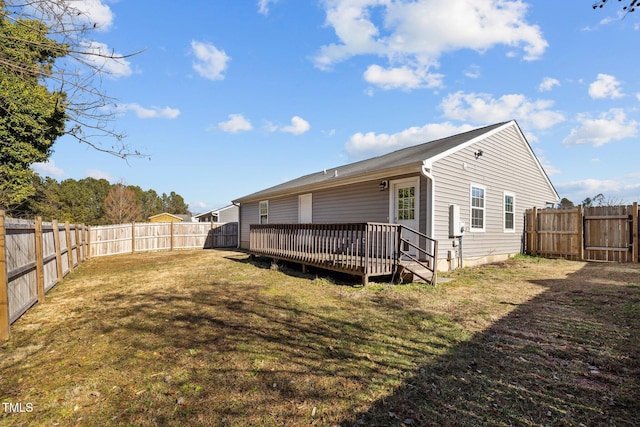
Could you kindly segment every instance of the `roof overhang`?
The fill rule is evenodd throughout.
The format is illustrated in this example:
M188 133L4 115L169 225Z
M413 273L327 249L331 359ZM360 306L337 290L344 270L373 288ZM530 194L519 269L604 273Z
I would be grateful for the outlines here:
M404 165L391 168L383 169L357 175L332 177L330 170L326 172L330 177L321 182L306 185L284 190L270 192L266 190L233 200L233 203L244 203L284 197L297 194L301 194L353 184L381 179L388 179L389 177L410 174L420 174L423 163L423 158L413 164Z

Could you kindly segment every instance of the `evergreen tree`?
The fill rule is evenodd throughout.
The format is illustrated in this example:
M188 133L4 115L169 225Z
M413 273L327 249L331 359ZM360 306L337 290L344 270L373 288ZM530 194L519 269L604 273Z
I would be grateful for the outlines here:
M47 27L38 21L20 19L9 20L3 12L0 22L0 208L10 211L34 193L34 173L30 167L33 163L46 161L51 153L51 148L56 138L64 133L66 114L66 95L59 91L50 91L43 83L43 79L51 74L51 67L55 59L66 54L66 47L46 37ZM0 5L4 9L4 2L0 1Z

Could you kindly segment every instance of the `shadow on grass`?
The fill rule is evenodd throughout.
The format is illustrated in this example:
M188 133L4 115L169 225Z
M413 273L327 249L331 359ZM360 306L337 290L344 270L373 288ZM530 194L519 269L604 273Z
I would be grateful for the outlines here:
M147 378L149 373L133 374L146 368L139 363L147 358L162 360L163 374L152 373L154 381L136 384L153 403L146 406L161 423L190 422L194 412L203 416L211 425L301 425L330 422L334 424L343 413L354 413L364 400L361 395L351 401L350 393L367 394L372 384L384 385L390 375L397 377L407 360L417 358L425 347L441 347L433 333L413 341L400 341L371 321L371 301L353 300L346 311L319 299L306 300L299 298L294 291L279 294L279 288L263 284L232 283L213 280L182 291L176 286L176 292L135 292L131 295L111 293L101 298L99 305L109 312L108 320L94 327L99 335L118 342L118 348L128 349L115 355L120 370L128 370L137 378ZM163 379L167 374L185 399L196 399L198 410L182 406L168 414L163 403L169 393ZM398 316L398 308L378 299L372 313L384 319L388 326L398 322L397 332L404 327L404 318L413 311L408 308L404 315ZM137 407L119 416L118 421L137 424L144 409ZM389 357L379 355L394 355L399 361ZM154 390L160 393L151 399Z
M528 425L565 425L582 426L603 425L636 426L640 417L640 272L637 266L606 266L602 264L587 264L565 280L539 280L533 282L545 287L546 291L523 304L487 329L431 363L423 365L389 396L374 403L369 409L343 421L342 427L399 425L427 426Z
M54 423L106 425L290 425L392 426L467 425L633 425L640 416L640 337L640 268L632 267L611 268L591 263L564 280L538 280L544 291L470 339L465 328L444 315L415 307L416 298L428 298L432 290L410 296L341 287L309 280L314 276L286 276L246 267L249 262L242 254L230 252L221 269L188 266L188 254L184 254L185 271L182 275L150 274L161 285L136 288L126 281L153 267L140 265L140 257L122 258L132 270L113 279L106 262L101 277L113 280L103 293L92 294L82 280L69 284L64 296L91 298L91 303L80 301L55 324L47 338L34 329L33 335L45 344L32 352L44 356L25 367L22 360L3 364L7 376L0 377L5 396L15 401L35 401L38 417L33 425ZM33 384L40 377L47 388ZM24 425L25 418L14 418L16 424ZM495 304L517 305L506 299Z
M227 259L245 264L249 264L257 268L271 270L277 270L289 276L299 278L312 279L320 277L324 278L334 285L356 287L362 287L362 277L346 273L321 268L313 266L305 266L305 271L302 270L302 264L283 260L279 260L266 257L256 256L252 256L247 253L247 258L228 257ZM387 277L381 277L377 278L383 280Z

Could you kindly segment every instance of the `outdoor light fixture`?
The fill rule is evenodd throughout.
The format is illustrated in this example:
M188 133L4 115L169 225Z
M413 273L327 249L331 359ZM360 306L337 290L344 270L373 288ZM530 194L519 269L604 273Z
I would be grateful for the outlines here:
M387 189L389 184L388 180L383 180L379 185L380 191L383 191Z
M474 155L476 159L477 159L482 156L483 152L482 150L478 150L477 152L474 152Z

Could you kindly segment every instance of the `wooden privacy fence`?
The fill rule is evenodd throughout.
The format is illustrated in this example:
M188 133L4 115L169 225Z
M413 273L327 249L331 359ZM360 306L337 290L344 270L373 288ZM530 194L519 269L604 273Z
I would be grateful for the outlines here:
M90 227L71 223L44 222L39 218L32 220L5 218L4 212L0 210L0 339L9 339L10 325L36 303L44 301L46 292L59 282L81 262L91 257L137 252L197 248L209 248L236 247L238 240L238 223L219 224L213 223L140 223Z
M44 302L44 294L87 257L87 226L67 223L61 224L56 221L44 222L38 217L35 221L6 218L4 212L0 210L0 339L9 339L10 324L20 317L24 312L37 302Z
M205 249L216 248L228 248L237 247L238 239L238 223L188 223L169 222L165 223L137 223L89 227L89 257L97 257L128 253L201 248Z
M632 205L585 207L580 206L572 209L528 209L525 214L525 232L524 253L546 257L559 257L578 260L622 262L639 263L640 243L638 238L640 231L638 203Z

